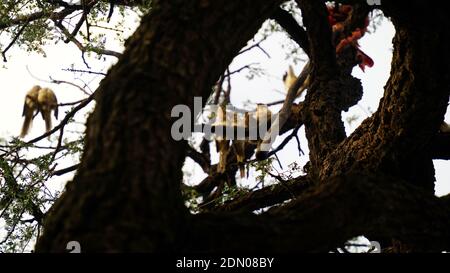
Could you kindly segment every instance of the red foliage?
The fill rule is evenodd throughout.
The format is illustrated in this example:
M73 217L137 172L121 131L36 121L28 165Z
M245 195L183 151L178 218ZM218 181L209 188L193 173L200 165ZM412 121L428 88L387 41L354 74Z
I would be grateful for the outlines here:
M359 62L359 66L364 72L366 66L371 67L374 65L374 61L366 54L361 50L359 48L358 40L363 37L367 30L369 24L369 20L368 16L365 20L363 28L357 28L347 37L342 38L339 42L336 47L336 53L338 54L344 49L348 46L353 46L357 51L356 58ZM327 6L328 12L328 21L334 33L344 32L344 26L345 22L351 15L353 8L349 5L343 5L335 6L329 5L331 6Z
M365 72L365 68L366 66L371 67L375 64L374 63L373 59L362 51L363 50L357 49L357 52L356 57L359 62L359 66L363 72Z

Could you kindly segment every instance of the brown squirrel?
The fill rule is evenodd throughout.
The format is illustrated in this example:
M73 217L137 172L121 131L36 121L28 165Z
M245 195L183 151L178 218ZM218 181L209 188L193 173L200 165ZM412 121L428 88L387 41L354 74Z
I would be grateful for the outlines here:
M46 132L50 131L52 126L51 113L54 110L54 115L57 120L58 116L58 104L56 96L52 90L48 88L42 88L38 85L31 87L31 90L26 93L22 116L25 117L21 132L20 137L25 137L28 133L34 118L40 111L43 119L44 119L46 128Z

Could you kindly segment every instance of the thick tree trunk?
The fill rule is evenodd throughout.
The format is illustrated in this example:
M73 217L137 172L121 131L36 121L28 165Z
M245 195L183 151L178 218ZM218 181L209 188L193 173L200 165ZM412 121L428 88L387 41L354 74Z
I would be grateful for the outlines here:
M74 180L68 184L66 191L53 208L45 223L45 230L36 247L36 251L64 251L67 243L74 240L81 242L82 251L164 251L173 250L173 242L184 235L186 227L184 222L186 214L179 188L182 177L181 168L185 158L184 143L174 141L170 134L173 121L170 117L172 108L178 104L193 105L193 96L207 97L213 84L238 52L254 34L269 15L280 4L281 0L249 1L192 1L176 0L170 1L155 1L151 14L145 17L137 31L127 43L127 49L117 64L109 72L97 91L97 106L88 123L85 151L80 168Z

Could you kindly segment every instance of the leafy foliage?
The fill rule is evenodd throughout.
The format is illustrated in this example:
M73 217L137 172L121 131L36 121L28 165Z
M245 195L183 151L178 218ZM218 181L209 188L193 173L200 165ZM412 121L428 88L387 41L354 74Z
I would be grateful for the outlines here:
M151 0L140 1L140 5L132 6L122 6L124 5L111 6L108 1L91 1L88 3L93 3L92 7L85 11L86 7L73 1L66 2L62 1L25 1L7 0L0 3L0 36L6 37L11 41L14 46L18 46L30 52L37 52L45 55L44 46L51 44L57 44L62 41L67 42L71 39L68 34L57 25L59 23L73 34L75 39L84 45L85 51L95 53L100 55L104 54L106 37L99 29L106 29L113 30L119 33L115 38L123 42L125 38L120 36L124 29L125 18L131 13L141 16L151 9ZM84 24L78 31L74 31L79 22ZM87 17L84 21L82 16L84 12L87 12ZM108 22L111 10L113 8L111 16L111 23ZM0 49L3 49L9 45L0 45Z

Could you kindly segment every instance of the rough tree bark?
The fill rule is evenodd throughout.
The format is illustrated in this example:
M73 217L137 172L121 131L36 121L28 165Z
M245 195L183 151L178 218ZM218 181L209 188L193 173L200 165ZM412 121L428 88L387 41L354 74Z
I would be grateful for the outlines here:
M181 170L186 154L186 143L173 141L170 135L172 107L178 104L192 105L194 96L207 97L213 84L237 53L279 6L281 0L251 1L200 0L196 1L173 0L169 1L155 1L153 11L143 19L140 27L127 43L124 54L102 82L98 90L96 109L88 121L85 151L77 174L45 219L44 232L37 242L36 251L43 252L65 251L67 242L76 240L81 243L82 251L112 252L125 251L258 251L265 249L277 252L288 251L327 251L358 235L365 235L383 239L397 239L416 250L431 251L450 249L449 198L438 199L431 192L433 177L431 157L427 152L432 138L436 135L448 101L449 83L448 25L445 10L421 1L383 1L382 10L392 18L397 31L391 77L385 89L385 95L376 114L347 139L344 135L339 112L349 106L337 98L343 91L337 89L360 88L353 78L342 78L335 66L334 49L329 45L314 53L319 42L328 43L313 36L327 31L322 2L310 0L297 1L302 10L315 11L305 16L312 58L315 65L313 86L302 108L311 149L314 186L297 188L301 193L290 203L258 216L247 212L219 212L192 216L186 211L180 192ZM276 193L279 201L290 199L288 194ZM422 15L420 26L411 14ZM329 183L317 183L316 177ZM361 172L348 174L356 169Z

